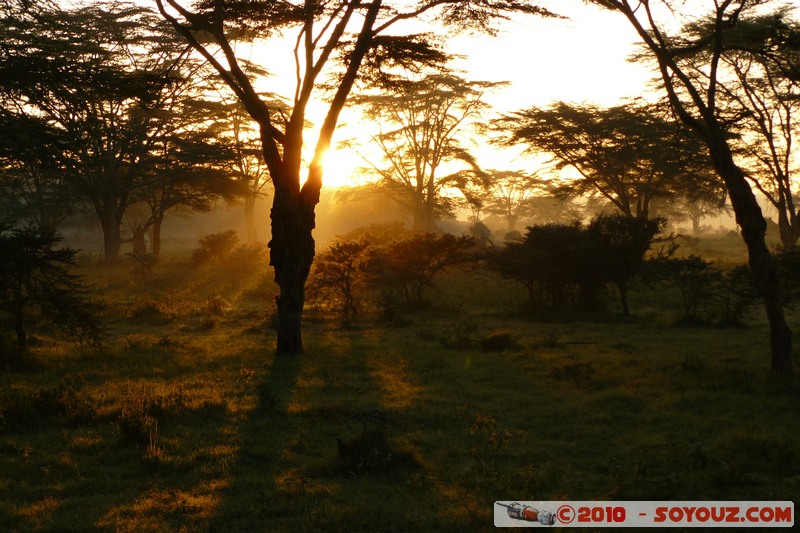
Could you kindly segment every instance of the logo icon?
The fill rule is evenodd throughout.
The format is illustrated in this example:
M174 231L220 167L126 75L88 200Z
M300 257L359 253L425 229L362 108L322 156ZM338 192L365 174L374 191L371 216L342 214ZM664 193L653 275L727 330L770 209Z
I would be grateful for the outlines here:
M556 520L556 517L554 513L546 511L541 511L530 506L522 505L518 502L514 502L509 505L498 502L496 504L506 508L509 516L513 519L539 523L543 525L553 526Z

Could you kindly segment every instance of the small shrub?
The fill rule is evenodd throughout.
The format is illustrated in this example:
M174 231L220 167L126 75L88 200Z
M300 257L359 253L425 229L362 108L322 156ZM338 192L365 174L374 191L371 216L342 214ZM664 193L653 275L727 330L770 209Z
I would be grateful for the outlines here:
M444 348L463 351L475 348L477 342L475 338L477 331L477 326L471 322L462 320L452 325L446 329L439 341Z
M335 470L341 474L352 475L378 474L393 475L397 472L408 472L418 468L418 463L410 452L400 449L393 443L384 430L368 428L361 432L358 436L345 440L336 438L338 455L335 465Z
M1 399L0 406L0 420L5 425L21 427L25 427L39 423L51 417L60 416L67 425L74 426L94 423L98 420L97 407L98 400L71 383L65 383L56 387L52 387L29 390L10 389Z
M187 402L187 397L182 388L178 387L164 394L156 394L142 387L130 387L122 401L122 406L116 420L122 442L148 444L157 430L158 420L170 415L177 416L185 410Z
M512 332L506 331L497 331L477 341L484 351L493 352L517 351L523 348L522 346L517 338Z
M199 265L217 260L228 254L235 248L238 243L238 236L233 229L228 231L206 235L198 240L199 248L192 253L192 264Z
M678 324L685 325L695 325L709 322L718 308L715 304L720 301L722 294L723 272L711 263L698 256L693 255L683 258L660 258L651 262L649 268L651 277L664 286L677 288L682 296L683 312Z
M373 246L363 268L367 275L367 284L390 305L394 307L397 301L402 301L407 309L418 310L427 308L430 304L427 293L436 277L442 274L449 268L464 264L474 258L475 248L475 240L469 237L459 237L449 234L438 236L431 233L418 233L381 246Z
M552 376L556 379L564 381L569 381L573 382L576 388L583 390L588 389L595 380L597 372L595 368L591 362L579 361L572 359L553 367L552 372Z

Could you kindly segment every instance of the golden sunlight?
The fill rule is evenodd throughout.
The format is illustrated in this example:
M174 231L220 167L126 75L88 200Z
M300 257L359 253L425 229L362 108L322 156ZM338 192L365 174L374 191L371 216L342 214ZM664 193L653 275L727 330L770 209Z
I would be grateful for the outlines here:
M323 175L323 186L333 188L356 185L361 181L359 178L359 168L364 166L365 164L358 153L351 149L345 148L335 148L327 151L324 156L323 161L324 172Z

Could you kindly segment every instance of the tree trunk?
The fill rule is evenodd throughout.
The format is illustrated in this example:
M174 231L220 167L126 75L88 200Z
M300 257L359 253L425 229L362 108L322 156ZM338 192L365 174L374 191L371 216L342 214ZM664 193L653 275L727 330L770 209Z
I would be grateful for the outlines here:
M625 283L619 282L615 285L617 285L620 297L623 315L627 317L629 314L629 309L627 297L627 287Z
M256 197L253 195L246 195L244 202L244 211L246 226L247 242L252 244L258 241L257 229L255 222L255 209Z
M510 232L515 231L518 218L519 215L509 215L507 218L508 232Z
M104 246L104 262L107 264L115 264L118 260L121 247L120 225L114 216L109 216L100 221L103 234Z
M15 330L17 338L17 343L19 347L23 351L27 349L27 336L24 327L24 316L21 308L14 313L14 322Z
M161 229L163 221L163 218L160 217L156 218L151 227L152 234L151 237L151 252L154 259L158 259L160 257L161 247Z
M792 225L788 215L786 212L785 209L779 209L778 216L778 222L780 239L783 250L789 250L795 245L798 239L796 230Z
M692 224L692 231L693 235L698 235L700 232L701 215L690 215L690 217Z
M767 225L756 199L742 171L735 163L723 136L720 133L710 139L709 145L714 166L725 182L743 238L747 246L749 263L756 286L762 298L770 327L772 370L776 375L790 376L792 371L792 334L785 320L780 289L765 238Z
M143 256L147 254L147 250L146 241L145 237L146 231L143 227L139 226L133 230L133 235L132 239L133 247L133 255Z
M308 277L315 252L315 245L312 233L315 221L314 206L307 206L300 194L276 190L271 212L272 238L269 244L270 252L270 265L274 267L276 281L280 290L279 295L276 299L277 309L277 352L284 354L298 354L303 352L301 324L305 293L305 283Z

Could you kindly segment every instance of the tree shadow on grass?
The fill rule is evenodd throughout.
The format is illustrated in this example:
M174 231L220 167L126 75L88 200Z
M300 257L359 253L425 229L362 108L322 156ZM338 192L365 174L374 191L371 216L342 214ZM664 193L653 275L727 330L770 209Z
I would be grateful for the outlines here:
M257 403L247 419L242 422L239 428L239 446L229 485L221 491L221 501L209 523L209 531L260 531L275 530L270 523L274 518L269 515L275 496L275 480L279 472L282 451L295 429L288 408L304 356L280 356L275 357L266 380L260 385Z

